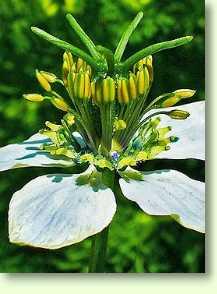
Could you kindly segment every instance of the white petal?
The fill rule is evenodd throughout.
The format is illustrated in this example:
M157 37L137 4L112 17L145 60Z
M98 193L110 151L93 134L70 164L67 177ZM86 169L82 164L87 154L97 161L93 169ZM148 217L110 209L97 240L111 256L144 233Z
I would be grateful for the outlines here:
M159 111L168 111L174 109L180 109L189 112L190 116L184 120L178 120L172 119L166 115L158 115L161 119L161 127L171 126L172 130L170 134L178 137L180 139L176 142L170 144L171 150L160 153L156 158L177 159L192 158L204 160L205 158L205 101L196 102L180 106L154 110L152 110L145 115L145 117L150 114Z
M72 166L73 162L72 160L56 159L51 156L46 152L38 149L44 143L49 142L49 139L45 136L41 134L37 133L29 138L29 139L19 144L11 144L4 147L0 148L0 171L2 171L14 168L33 166Z
M11 243L15 243L50 249L55 249L79 242L84 239L99 232L105 228L111 221L116 209L115 197L110 189L105 187L95 192L90 185L77 185L76 180L79 175L71 175L57 174L55 175L48 175L39 177L33 180L26 185L19 191L14 194L10 203L9 214L9 235Z
M143 172L144 178L142 181L131 180L127 183L124 179L120 179L120 186L125 197L137 203L143 211L151 215L174 215L179 217L179 222L184 226L200 232L205 232L205 186L202 182L194 180L179 172L174 170L157 170L159 171L147 172Z
M81 149L88 147L87 146L83 138L80 134L80 133L75 131L74 133L73 131L73 135L79 145L80 145Z

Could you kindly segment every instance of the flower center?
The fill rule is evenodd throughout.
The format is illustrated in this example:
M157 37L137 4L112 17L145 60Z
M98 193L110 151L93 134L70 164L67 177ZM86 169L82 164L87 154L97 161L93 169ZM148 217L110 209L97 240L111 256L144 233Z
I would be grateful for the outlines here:
M147 98L153 79L152 57L150 56L142 59L134 65L130 71L120 74L112 72L112 62L108 68L108 72L101 75L95 75L94 69L82 59L73 57L70 52L65 52L63 56L63 64L62 68L63 74L62 81L53 74L43 71L36 71L36 76L40 84L47 93L46 97L39 94L30 94L23 96L29 100L39 102L47 99L57 108L67 113L58 125L46 121L46 128L40 132L50 138L50 142L40 148L54 156L65 156L78 163L88 162L100 168L117 169L122 169L128 166L135 166L138 162L152 159L160 153L170 149L169 144L178 140L173 136L168 138L168 132L172 129L168 126L159 128L160 119L155 117L159 114L165 114L174 119L185 119L189 114L181 110L159 111L143 118L145 114L151 109L171 106L183 99L190 97L195 93L191 90L180 90L162 95L151 102ZM53 88L55 83L60 83L66 90L68 98L61 97Z

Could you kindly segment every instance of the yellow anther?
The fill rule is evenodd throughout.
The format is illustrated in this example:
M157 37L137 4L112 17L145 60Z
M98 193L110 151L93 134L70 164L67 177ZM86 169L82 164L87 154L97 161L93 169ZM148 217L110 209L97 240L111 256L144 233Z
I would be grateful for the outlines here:
M28 100L34 102L40 102L44 100L44 97L42 95L38 94L24 94L23 97Z
M68 72L72 69L73 63L73 58L71 53L67 51L65 53L64 51L63 58L63 64L65 61L65 64L67 68Z
M87 65L86 70L89 75L90 77L92 73L92 71L91 66L89 65Z
M84 99L88 99L90 98L91 90L90 76L89 75L87 72L85 72L84 77Z
M146 66L143 70L139 71L138 70L137 77L137 87L139 95L144 95L149 87L149 74L147 69Z
M54 106L59 109L65 112L67 112L69 109L69 107L67 103L65 102L63 98L53 97L52 97L51 101Z
M194 95L196 91L188 89L179 89L181 90L177 90L171 93L170 97L163 101L163 104L162 102L161 107L170 107L176 104L181 100L183 99L190 98Z
M37 70L36 71L36 77L42 88L49 92L51 91L51 87L49 83L45 77Z
M171 111L170 111L168 115L173 119L176 119L183 120L189 117L190 115L191 114L186 111L176 109Z
M176 96L180 98L180 99L191 98L196 92L195 90L187 89L181 89L177 90L173 92Z
M78 98L83 99L84 97L84 90L85 82L85 78L83 73L79 74L78 75Z
M122 101L127 104L128 103L130 98L129 99L128 86L128 80L126 79L122 79L121 82L121 87Z
M134 74L130 73L129 82L129 86L130 96L134 101L137 97L137 93L136 82L136 76Z
M67 87L67 83L68 81L67 80L69 72L67 62L65 61L63 62L62 71L63 81L65 86Z
M110 97L109 95L110 102L114 101L115 99L116 89L115 85L115 81L111 78L109 78L109 83L110 93Z
M44 71L40 71L40 75L41 73L43 77L50 83L54 83L57 79L56 75L52 73Z
M139 71L141 71L146 63L146 58L141 59L137 64L137 67Z
M152 55L150 55L145 58L145 63L148 67L152 67L153 61Z
M149 79L151 83L153 80L153 59L151 55L150 55L146 57L146 64L149 74Z
M177 96L174 95L164 101L161 105L161 107L165 108L170 107L176 104L180 101L180 98Z
M106 102L110 102L114 101L115 97L115 84L114 80L110 77L108 77L102 81L102 85L103 101Z
M108 102L109 100L109 93L110 95L109 91L110 93L109 88L109 80L107 77L105 80L104 78L102 83L103 89L103 98L104 102Z
M146 63L146 58L144 58L140 60L134 65L133 70L135 74L137 70L139 71L143 70L143 68Z
M86 63L83 59L79 58L78 58L77 62L76 67L77 72L81 71L79 70L85 71L86 67Z

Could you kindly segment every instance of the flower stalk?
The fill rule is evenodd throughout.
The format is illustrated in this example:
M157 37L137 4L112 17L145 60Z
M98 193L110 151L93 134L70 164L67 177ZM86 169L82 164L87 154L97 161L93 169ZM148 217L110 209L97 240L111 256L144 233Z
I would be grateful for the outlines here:
M104 230L92 237L92 242L91 255L89 269L89 273L104 273L106 272L105 268L106 262L106 258L108 242L109 229L109 225L108 227L104 229Z

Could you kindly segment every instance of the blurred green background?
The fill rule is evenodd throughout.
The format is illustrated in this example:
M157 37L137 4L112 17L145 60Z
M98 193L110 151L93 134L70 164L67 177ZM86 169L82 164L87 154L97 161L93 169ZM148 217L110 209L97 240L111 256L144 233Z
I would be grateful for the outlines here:
M61 114L47 104L40 105L22 100L22 93L41 91L34 76L35 68L61 74L62 51L40 39L31 32L30 26L35 25L78 46L83 47L78 39L67 24L65 17L66 12L71 12L96 43L100 43L109 48L114 49L123 31L129 22L140 9L144 12L144 18L131 38L126 51L127 56L149 44L186 35L194 35L194 41L185 46L157 54L154 58L154 67L155 81L151 93L152 97L173 90L181 88L188 88L197 89L195 100L204 100L204 1L198 0L166 0L162 1L154 0L96 0L92 1L84 0L36 0L32 1L20 0L0 0L0 105L0 146L25 139L42 127L45 120L55 121ZM107 272L204 272L204 236L199 233L183 228L169 218L147 216L134 205L129 202L121 205L111 227L110 233ZM4 172L0 174L0 272L86 272L90 253L90 239L69 247L52 251L17 246L9 243L8 238L7 217L8 205L12 194L26 183L37 176L57 171L55 169L30 168ZM163 168L167 167L183 171L194 179L204 180L204 164L200 161L192 160L164 161L145 164L139 168L144 169Z

